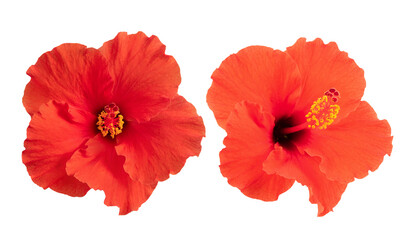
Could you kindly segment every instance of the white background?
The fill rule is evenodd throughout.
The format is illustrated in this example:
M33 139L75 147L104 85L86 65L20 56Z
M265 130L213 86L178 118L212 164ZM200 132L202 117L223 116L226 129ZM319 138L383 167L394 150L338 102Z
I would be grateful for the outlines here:
M0 239L383 239L407 239L407 179L406 105L407 55L407 7L400 1L318 1L243 1L204 1L200 3L171 1L141 3L136 1L13 1L0 2L0 74L1 88L0 143L2 156L0 162ZM31 181L21 160L21 155L27 127L30 119L21 102L25 85L30 79L25 73L41 54L60 44L68 42L81 43L98 49L104 42L113 38L120 31L131 33L142 31L149 35L157 35L167 47L167 53L174 56L181 68L182 82L178 92L195 105L206 125L207 137L203 139L201 156L189 159L180 173L159 184L149 200L137 211L124 216L118 216L118 207L105 207L103 192L91 190L84 198L73 198L40 188ZM380 118L388 119L394 136L392 157L386 157L379 169L365 178L351 183L332 213L317 219L317 206L309 203L308 189L297 183L276 202L264 202L246 197L233 187L220 175L218 153L223 147L222 143L225 133L215 122L213 115L206 104L206 92L211 83L210 75L227 56L249 45L264 45L282 50L294 43L300 36L311 40L319 36L325 42L334 41L365 70L367 86L363 99L372 105Z

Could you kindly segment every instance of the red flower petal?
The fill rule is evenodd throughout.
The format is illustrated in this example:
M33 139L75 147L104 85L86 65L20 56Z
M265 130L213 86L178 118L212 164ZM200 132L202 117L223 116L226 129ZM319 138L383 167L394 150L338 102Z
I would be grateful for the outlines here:
M184 165L187 158L191 156L198 156L201 150L201 140L205 133L205 129L203 123L202 118L197 115L195 108L182 97L178 96L172 100L170 106L148 122L142 123L130 122L125 126L126 130L118 138L118 144L116 148L118 154L126 157L124 165L125 170L133 179L137 179L143 183L149 184L153 182L166 180L170 173L175 174L179 172Z
M357 66L353 59L349 58L347 53L340 51L335 43L324 44L321 39L317 39L311 42L306 42L305 38L301 38L291 47L287 48L286 52L292 57L297 64L304 82L301 98L296 108L298 110L308 110L314 101L320 97L329 89L334 88L340 92L340 99L338 104L340 105L340 111L334 124L338 123L341 118L345 117L351 112L355 110L359 103L364 91L366 84L363 70Z
M114 100L127 120L145 121L154 116L169 105L170 99L176 96L178 87L181 80L179 66L172 56L165 55L165 47L156 36L148 37L142 32L131 35L121 32L114 39L105 43L99 50L107 59L109 63L109 69L115 83L113 91L115 98Z
M85 184L80 182L72 176L68 176L65 170L66 162L72 155L82 144L90 134L86 127L88 117L82 112L70 107L66 104L57 103L53 101L42 105L37 113L33 115L29 126L27 130L27 138L24 144L26 149L22 154L23 163L26 165L28 172L34 182L45 189L49 187L55 191L72 196L84 196L90 188Z
M274 144L275 149L274 149L263 163L264 171L270 174L277 174L289 179L294 179L304 185L308 186L310 194L310 202L318 204L318 216L323 216L332 210L340 200L342 194L345 190L347 184L329 180L327 178L319 169L320 159L319 157L311 157L306 154L301 155L296 149L288 151L282 148L279 144Z
M362 178L368 175L368 170L373 171L377 169L382 162L385 154L390 155L392 148L391 128L386 120L378 120L376 113L367 102L361 102L358 108L339 123L329 127L323 131L313 131L308 144L304 148L307 153L313 156L318 156L322 158L320 168L330 179L347 182L351 182L355 178Z
M264 112L260 105L246 102L243 102L236 105L226 124L226 130L228 134L224 141L225 147L220 154L220 159L221 163L220 168L222 173L228 180L229 184L238 188L247 196L267 201L272 201L277 200L278 196L290 188L295 180L290 180L274 174L268 174L263 171L263 162L273 148L271 140L271 133L274 126L274 117Z
M93 189L104 190L106 197L105 204L109 206L117 206L121 209L119 214L123 215L136 210L148 199L157 184L145 185L136 180L132 180L123 169L124 157L117 155L113 145L99 134L87 142L85 148L76 152L67 163L66 167L68 174L74 175L78 179L86 183Z
M63 44L50 51L45 53L38 59L37 63L28 69L27 74L31 77L31 81L27 84L23 98L23 102L27 112L31 115L38 111L41 105L51 100L55 100L61 102L66 102L73 106L77 106L92 113L98 110L104 106L105 100L111 98L111 81L105 60L101 54L96 49L89 49L82 45L78 44Z
M301 88L302 84L299 72L295 63L290 56L283 52L266 47L260 46L252 46L241 50L236 54L229 56L212 75L213 83L207 94L207 103L214 113L219 125L224 129L228 117L234 108L235 104L244 100L254 102L260 104L277 118L284 114L288 114L290 110L296 102L301 92Z

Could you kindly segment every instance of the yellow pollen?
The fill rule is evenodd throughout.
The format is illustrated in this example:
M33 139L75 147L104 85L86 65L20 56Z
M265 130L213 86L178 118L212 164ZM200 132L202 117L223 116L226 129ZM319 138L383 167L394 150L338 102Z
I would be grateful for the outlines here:
M105 106L103 110L99 113L98 118L98 120L96 124L98 126L97 129L101 131L101 132L104 138L106 136L110 133L111 138L114 139L114 137L121 133L122 133L124 123L123 119L123 115L121 115L119 109L117 105L113 103L110 104Z
M327 126L331 125L337 117L340 109L340 106L334 103L338 103L339 93L336 89L332 88L325 92L324 96L319 98L315 101L313 103L305 117L307 118L308 126L309 128L313 129L317 128L322 130L327 128Z

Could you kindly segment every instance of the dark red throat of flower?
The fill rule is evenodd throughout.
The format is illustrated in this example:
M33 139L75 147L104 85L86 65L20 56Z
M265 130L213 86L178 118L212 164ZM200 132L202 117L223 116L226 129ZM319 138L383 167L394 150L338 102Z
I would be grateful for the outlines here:
M123 115L120 114L120 112L119 108L115 103L111 103L111 104L106 105L103 110L99 113L98 118L98 122L95 124L99 127L96 128L101 131L101 132L104 137L110 134L111 138L114 139L114 137L121 133L122 133L124 123L123 119Z

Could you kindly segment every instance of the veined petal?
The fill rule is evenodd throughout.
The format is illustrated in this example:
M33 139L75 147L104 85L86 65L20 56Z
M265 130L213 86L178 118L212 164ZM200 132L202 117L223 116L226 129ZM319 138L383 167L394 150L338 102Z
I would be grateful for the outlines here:
M291 110L299 97L301 90L303 84L296 64L288 54L268 47L260 46L253 46L240 50L237 54L233 54L223 61L219 68L215 70L212 76L213 81L212 85L208 91L207 100L209 106L213 112L218 123L224 129L229 115L233 110L236 103L243 101L248 101L260 104L269 112L277 118L283 115L289 115Z
M357 109L339 123L329 127L325 130L321 131L313 131L308 143L303 149L312 156L318 156L322 159L320 167L322 171L326 174L328 178L339 181L350 182L357 178L362 178L368 175L368 170L373 171L377 169L382 162L385 154L390 155L392 148L392 143L391 128L386 120L378 120L376 113L367 102L362 101Z
M339 201L343 192L345 191L347 184L329 180L319 169L320 161L320 157L312 157L306 154L300 154L297 149L293 149L288 151L276 144L274 149L263 163L264 171L270 174L277 174L286 178L295 180L309 188L310 196L310 202L318 205L318 216L323 216L329 212L332 211Z
M340 98L338 103L340 106L340 111L337 118L333 124L338 123L343 118L356 109L363 95L366 84L364 77L364 71L358 67L354 60L348 57L347 53L340 51L334 42L324 44L321 39L317 39L311 42L306 42L306 39L300 38L293 46L288 47L286 51L292 58L296 62L303 79L302 94L296 107L299 110L308 110L315 100L322 96L328 89L334 88L340 92Z
M197 113L193 105L189 103L181 96L172 99L170 106L149 121L144 123L130 122L126 125L126 131L118 137L118 144L116 147L116 152L126 158L124 165L125 170L134 180L138 180L145 184L149 184L153 182L166 180L170 174L175 174L179 172L184 165L187 158L191 156L198 156L201 150L201 142L202 138L205 134L205 130L202 119Z
M263 163L274 146L271 141L271 133L274 126L274 118L272 115L265 113L260 105L247 102L237 103L234 110L231 114L226 124L226 130L228 134L224 141L225 147L220 153L220 168L224 177L228 178L229 184L238 188L246 195L250 197L267 201L272 201L277 200L278 196L290 188L295 181L273 174L268 174L263 171Z
M113 145L99 134L87 142L85 148L76 151L67 163L66 167L68 174L75 176L79 180L88 184L91 188L104 191L106 196L105 200L105 204L109 206L118 206L120 210L119 214L123 215L136 210L147 200L156 186L156 183L145 185L136 180L132 180L123 169L124 157L117 155Z
M25 89L23 103L28 113L31 115L38 111L41 105L51 100L55 100L59 102L65 102L71 105L93 113L97 111L104 106L106 100L111 99L111 90L112 84L105 59L98 51L79 44L63 44L50 51L45 53L38 59L37 63L29 68L27 74L32 77Z
M170 99L176 96L181 79L179 66L173 57L165 54L165 47L156 36L147 37L144 33L138 32L137 34L127 35L127 33L121 32L114 39L107 42L98 50L107 58L109 65L109 69L114 81L114 87L113 91L115 98L114 100L128 120L135 120L139 122L145 121L156 115L170 104Z
M25 149L22 154L23 163L26 165L28 172L34 182L45 189L49 187L55 191L72 196L84 196L90 188L86 185L75 178L66 174L65 167L66 163L75 151L81 147L84 142L92 135L89 125L93 118L84 112L71 107L67 104L63 104L52 101L41 106L38 112L34 114L27 130L27 138L24 143Z

